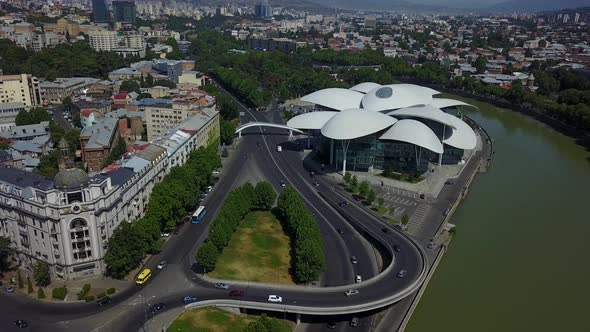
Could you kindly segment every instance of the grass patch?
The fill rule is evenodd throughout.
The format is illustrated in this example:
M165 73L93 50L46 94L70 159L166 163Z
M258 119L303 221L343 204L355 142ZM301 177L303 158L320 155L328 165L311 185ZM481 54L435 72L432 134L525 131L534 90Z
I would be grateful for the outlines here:
M247 315L238 315L216 308L203 308L185 311L169 326L168 331L173 332L241 332L252 322L260 317ZM293 329L293 323L286 321L280 320L282 327L278 332L291 332Z
M371 208L372 210L376 212L382 217L390 211L385 207L383 206L372 205Z
M289 237L284 232L280 223L270 211L258 211L247 214L232 237L229 244L224 250L217 263L213 272L207 274L212 278L276 283L281 284L295 284L290 272L291 264Z

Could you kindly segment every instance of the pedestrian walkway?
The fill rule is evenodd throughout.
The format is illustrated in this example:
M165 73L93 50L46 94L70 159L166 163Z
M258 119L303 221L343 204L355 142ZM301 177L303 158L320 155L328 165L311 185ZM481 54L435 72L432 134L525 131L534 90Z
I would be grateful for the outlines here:
M419 204L417 208L410 218L408 224L407 228L407 232L412 235L417 235L424 223L432 207L431 205L427 204Z

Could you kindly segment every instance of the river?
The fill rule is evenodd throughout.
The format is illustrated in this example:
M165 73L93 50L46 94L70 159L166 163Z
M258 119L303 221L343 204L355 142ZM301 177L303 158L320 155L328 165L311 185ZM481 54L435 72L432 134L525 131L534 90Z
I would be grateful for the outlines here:
M515 331L590 331L588 320L590 304L590 153L570 138L525 115L474 102L482 107L481 111L465 112L485 128L493 139L495 154L492 166L488 172L477 177L466 199L450 221L458 225L457 233L429 285L406 330L412 332L450 331L454 332Z

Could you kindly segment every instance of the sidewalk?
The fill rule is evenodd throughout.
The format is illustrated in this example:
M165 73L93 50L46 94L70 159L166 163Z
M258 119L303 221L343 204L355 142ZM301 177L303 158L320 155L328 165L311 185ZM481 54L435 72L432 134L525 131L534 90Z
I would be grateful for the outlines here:
M57 280L53 280L51 284L47 288L46 296L51 297L51 291L53 288L64 287L68 288L68 293L64 301L65 302L77 302L78 301L77 293L82 289L85 284L91 284L91 290L88 294L94 296L107 291L106 290L110 288L115 288L116 290L115 294L124 290L133 285L133 281L113 279L103 276L97 276L97 277L88 279L72 280L65 281Z

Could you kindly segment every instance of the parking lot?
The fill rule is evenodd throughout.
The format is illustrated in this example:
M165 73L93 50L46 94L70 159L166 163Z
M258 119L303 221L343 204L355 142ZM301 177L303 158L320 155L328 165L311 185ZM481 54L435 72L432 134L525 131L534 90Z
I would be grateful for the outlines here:
M378 199L383 197L384 205L389 211L388 215L394 219L401 220L404 213L407 213L410 218L408 224L408 233L416 233L421 227L431 209L431 205L426 202L425 200L421 199L419 193L409 191L385 185L376 189Z

